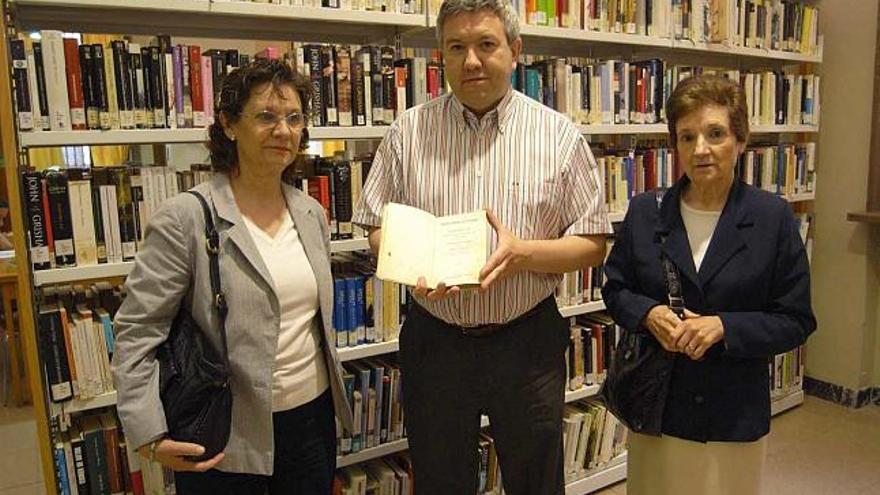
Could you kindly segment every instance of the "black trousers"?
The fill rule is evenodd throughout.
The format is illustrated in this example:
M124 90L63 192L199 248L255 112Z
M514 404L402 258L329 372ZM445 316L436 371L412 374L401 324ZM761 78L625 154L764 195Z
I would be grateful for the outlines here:
M336 447L334 409L329 389L315 400L293 409L274 413L273 417L275 454L273 476L237 473L227 473L214 469L203 473L175 472L177 495L293 495L326 495L331 494L336 462Z
M488 416L500 463L504 488L508 495L555 495L564 493L562 428L565 382L565 352L569 339L569 324L560 314L553 299L548 297L533 314L486 337L465 336L460 328L434 318L418 307L409 311L400 335L400 356L405 415L414 474L415 493L419 495L470 495L475 493L478 465L478 440L481 413Z

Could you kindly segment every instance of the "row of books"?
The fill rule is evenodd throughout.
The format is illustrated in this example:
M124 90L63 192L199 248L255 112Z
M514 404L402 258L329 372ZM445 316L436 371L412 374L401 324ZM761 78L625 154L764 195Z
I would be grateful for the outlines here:
M804 367L805 347L801 346L786 353L777 355L770 359L768 364L769 372L769 382L771 398L783 397L794 391L801 389L804 375Z
M557 287L555 293L555 298L558 306L562 307L575 305L602 300L601 288L604 278L603 268L601 265L597 267L590 267L574 272L569 272L563 275L563 279ZM606 252L610 252L613 241L609 240L606 243Z
M754 147L747 148L740 158L736 173L747 183L776 194L789 195L811 193L815 191L815 173L816 143L810 142L795 144L781 144L772 146Z
M563 414L563 463L566 482L572 482L587 475L588 471L604 467L614 458L626 451L627 428L597 399L585 399L566 405Z
M142 457L127 442L115 414L109 410L100 413L80 416L74 420L72 426L66 431L58 434L53 450L57 483L57 493L64 495L112 494L153 495L170 495L175 493L173 473L162 465Z
M569 345L566 353L567 363L567 381L569 390L579 390L582 386L600 384L604 379L608 368L613 357L613 350L620 338L622 329L618 327L606 312L597 312L576 316L575 323L570 326L570 336Z
M405 421L402 403L401 371L395 354L343 363L344 372L343 379L345 389L354 417L354 424L351 432L337 427L337 450L342 455L352 453L404 438L406 434Z
M813 54L818 50L818 8L798 2L782 0L513 0L522 21L528 25L556 27L613 33L635 34L703 42L724 43L732 45Z
M424 13L425 6L427 2L426 0L211 0L215 3L220 2L233 2L256 3L313 7L320 7L359 11L378 12L392 12L408 14L417 14Z
M598 167L604 183L606 207L609 212L622 213L627 210L630 199L638 194L658 188L670 187L684 171L676 160L674 150L662 146L654 148L650 147L621 148L597 146L593 147ZM791 195L815 192L816 175L815 171L816 149L815 143L794 143L748 147L740 157L736 169L736 175L747 183L779 195Z
M237 50L208 50L203 53L198 45L172 45L170 36L158 35L151 45L146 46L120 39L107 44L80 44L76 38L64 37L61 31L44 30L28 51L24 39L10 40L14 72L17 116L20 130L66 130L203 127L211 123L221 80L227 72L249 61L249 55L240 55Z
M339 469L335 475L332 495L413 495L413 475L412 464L408 452L395 454Z
M37 330L41 361L44 366L50 401L58 403L74 399L88 399L115 391L110 368L115 340L113 320L116 311L121 303L121 294L109 282L98 282L88 287L64 285L46 287L41 291Z
M169 35L159 35L147 46L121 39L113 40L108 45L80 43L75 37L63 37L60 31L40 31L41 41L11 40L17 118L20 131L45 130L59 131L96 129L203 128L213 123L223 78L236 67L245 65L254 58L282 59L310 80L313 87L311 126L361 126L390 124L403 110L443 93L445 85L437 50L394 49L390 46L371 46L293 43L286 52L273 45L255 54L244 54L235 49L203 49L198 45L173 44Z
M284 179L314 198L323 206L329 223L331 239L336 240L351 239L355 237L364 237L365 233L351 222L354 208L360 199L363 188L372 165L372 156L368 155L351 160L345 159L340 153L332 158L309 156L303 157L296 173Z
M333 262L334 284L334 294L333 325L336 335L336 346L340 348L396 340L410 300L410 294L406 287L398 283L382 280L375 276L375 264L373 259L364 253L344 253L335 257Z
M633 62L622 60L593 61L580 58L545 58L527 55L522 58L511 77L514 88L532 98L564 114L577 124L652 124L666 121L665 106L677 83L686 78L702 74L718 74L739 82L746 92L750 123L754 125L798 125L803 124L818 125L820 76L812 74L794 74L777 71L744 72L722 68L680 65L657 59Z
M71 168L66 170L24 171L21 175L29 247L34 270L121 262L133 260L147 224L152 215L166 200L212 177L210 166L199 164L180 171L164 166L130 164L116 167Z

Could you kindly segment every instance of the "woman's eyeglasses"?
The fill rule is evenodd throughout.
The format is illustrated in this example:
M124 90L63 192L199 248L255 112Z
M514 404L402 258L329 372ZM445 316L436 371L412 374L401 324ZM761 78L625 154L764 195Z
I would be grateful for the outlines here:
M284 121L289 128L293 130L301 130L305 125L306 121L306 117L303 113L295 111L283 116L267 110L266 110L252 114L252 116L258 125L268 128L274 129L280 122Z

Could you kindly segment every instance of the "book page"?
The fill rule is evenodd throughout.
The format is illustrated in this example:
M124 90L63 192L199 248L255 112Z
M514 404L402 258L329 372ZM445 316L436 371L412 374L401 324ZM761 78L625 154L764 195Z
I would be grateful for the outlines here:
M435 238L434 271L437 278L435 284L442 282L448 286L459 285L479 285L479 273L487 261L488 253L488 234L489 226L485 210L475 212L438 218L437 234Z
M436 280L432 273L436 218L429 213L416 208L390 202L383 209L381 227L381 237L376 276L381 279L415 286L420 276L424 276L428 280Z

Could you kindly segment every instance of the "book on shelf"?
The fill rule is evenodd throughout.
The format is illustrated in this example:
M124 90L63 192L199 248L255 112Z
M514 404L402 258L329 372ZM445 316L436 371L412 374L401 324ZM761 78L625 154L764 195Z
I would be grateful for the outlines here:
M59 31L42 30L42 42L32 43L29 51L24 40L17 39L12 43L19 130L90 130L176 128L204 128L212 123L223 77L247 60L258 58L281 59L308 78L313 84L313 126L362 126L370 124L390 124L398 113L397 98L403 103L399 110L441 94L441 90L429 94L426 85L413 86L407 82L408 73L394 71L395 60L413 61L424 73L414 79L425 82L428 63L439 63L438 50L333 44L293 43L288 51L273 45L256 54L240 54L237 49L205 48L199 45L174 44L168 35L157 35L146 45L120 39L111 40L107 45L81 43ZM382 111L381 119L376 116L374 106ZM418 95L406 93L418 90Z
M665 122L665 104L678 82L693 75L717 74L739 82L745 90L750 111L750 123L754 125L818 125L820 75L816 74L801 74L790 71L743 71L717 67L684 65L656 58L634 61L609 59L601 60L579 57L547 57L532 55L522 55L511 77L514 89L566 115L578 124L594 125L654 124Z
M138 245L143 239L144 230L152 215L168 198L211 178L210 167L200 164L191 165L190 170L175 170L166 166L130 164L125 166L61 170L50 169L43 172L25 171L21 173L21 182L25 197L24 210L27 220L27 238L34 270L132 261Z
M59 493L82 494L97 493L165 494L174 486L173 472L154 461L150 461L136 452L128 445L124 434L114 413L110 411L89 413L75 418L68 429L58 432L53 451Z
M389 203L383 208L382 217L381 240L376 273L379 278L412 286L416 285L420 277L424 277L428 288L435 288L441 282L451 286L474 286L480 283L479 275L489 256L489 234L490 226L484 210L457 215L438 217L420 209L395 203Z
M810 54L817 52L820 41L817 30L819 11L816 7L797 2L778 0L647 0L593 1L554 3L518 1L512 2L523 22L529 25L677 39L695 43L721 43L729 46L768 49ZM432 1L430 11L436 15L439 10L440 1Z

